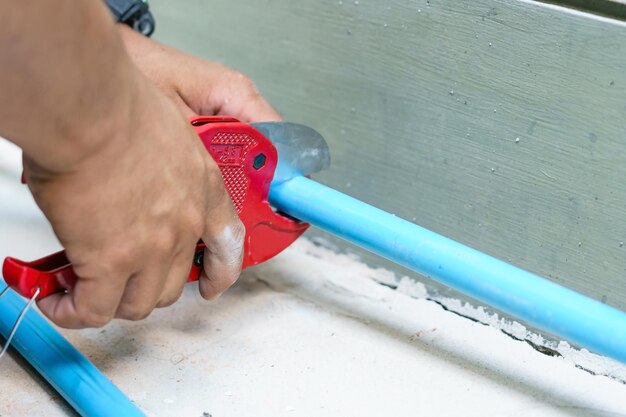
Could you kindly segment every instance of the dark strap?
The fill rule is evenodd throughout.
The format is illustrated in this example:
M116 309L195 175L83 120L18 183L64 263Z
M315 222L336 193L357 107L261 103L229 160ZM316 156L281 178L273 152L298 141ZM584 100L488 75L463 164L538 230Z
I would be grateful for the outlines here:
M126 24L138 32L146 36L150 36L154 32L155 26L155 21L153 16L149 10L147 0L105 0L116 21L122 23Z

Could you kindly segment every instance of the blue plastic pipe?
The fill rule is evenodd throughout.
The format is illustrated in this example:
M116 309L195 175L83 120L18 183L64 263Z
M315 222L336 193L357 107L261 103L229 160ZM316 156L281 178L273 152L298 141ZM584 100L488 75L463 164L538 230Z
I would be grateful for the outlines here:
M63 397L80 415L92 417L138 417L144 415L125 395L38 313L29 309L18 329L11 344ZM11 290L6 293L0 300L0 332L6 340L16 319L27 302ZM0 290L4 289L4 285L0 283Z
M273 182L270 191L270 202L277 209L417 272L547 331L595 352L626 363L626 313L613 308L533 274L482 253L362 202L304 177L296 177L285 182Z

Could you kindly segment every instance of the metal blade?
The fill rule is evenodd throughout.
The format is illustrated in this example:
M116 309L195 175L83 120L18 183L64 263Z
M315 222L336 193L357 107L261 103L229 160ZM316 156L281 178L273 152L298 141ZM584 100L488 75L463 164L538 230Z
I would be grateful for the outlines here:
M297 176L305 176L326 169L330 166L330 154L328 146L325 140L318 132L311 128L300 124L287 122L262 122L250 124L273 142L278 152L278 165L273 180L285 181Z

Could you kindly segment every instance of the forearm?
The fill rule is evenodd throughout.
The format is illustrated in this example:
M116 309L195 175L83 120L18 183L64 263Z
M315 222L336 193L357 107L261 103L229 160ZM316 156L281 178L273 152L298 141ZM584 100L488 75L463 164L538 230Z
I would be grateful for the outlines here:
M138 87L144 83L137 83L138 74L126 53L111 17L99 0L34 0L27 2L0 0L0 94L2 98L0 105L0 135L12 141L22 148L26 157L44 169L56 172L71 170L73 166L99 150L122 129L131 128Z

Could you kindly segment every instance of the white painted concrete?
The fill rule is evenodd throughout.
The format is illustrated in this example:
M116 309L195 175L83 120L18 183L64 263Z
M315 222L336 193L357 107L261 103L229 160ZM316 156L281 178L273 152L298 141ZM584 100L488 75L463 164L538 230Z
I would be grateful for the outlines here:
M374 282L390 278L388 272L371 269L348 256L338 255L303 240L269 263L246 272L238 284L217 301L209 304L200 299L194 286L189 284L182 299L171 308L159 310L145 321L134 323L117 321L101 330L64 331L65 335L101 369L149 415L201 417L205 411L215 417L238 416L548 416L626 416L626 385L606 376L593 375L575 367L578 362L618 377L625 374L625 367L581 351L561 359L540 354L524 342L512 339L496 328L479 324L444 310L439 305L424 298L424 289L405 284L397 292ZM10 255L31 259L59 248L49 228L24 187L19 184L19 165L16 152L0 141L0 258ZM0 361L0 416L62 416L72 412L12 355Z

